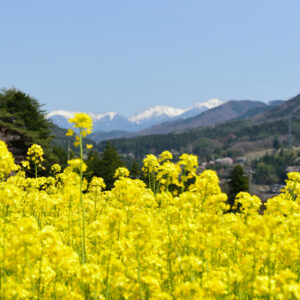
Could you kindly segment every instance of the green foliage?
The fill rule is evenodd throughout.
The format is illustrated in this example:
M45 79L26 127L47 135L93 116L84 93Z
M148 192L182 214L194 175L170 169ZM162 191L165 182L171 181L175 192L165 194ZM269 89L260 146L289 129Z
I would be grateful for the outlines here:
M140 167L135 159L134 161L131 168L130 169L130 177L134 179L141 179L143 176L143 174L141 170L141 165Z
M38 143L46 150L49 146L51 139L51 123L45 118L45 114L37 100L22 92L13 88L8 90L3 90L0 94L0 119L1 125L5 126L10 129L15 130L20 130L26 135L28 140L28 144L33 143Z
M278 137L275 137L273 141L273 148L277 150L280 148L280 143L278 139Z
M231 174L229 183L228 184L229 186L228 201L231 206L231 208L234 204L234 200L237 194L242 191L248 191L248 178L245 173L244 169L240 165L236 165L233 169Z
M67 165L68 156L67 152L63 147L58 145L54 145L52 149L52 152L55 158L55 161L63 168L65 168Z
M19 136L15 138L8 138L8 145L13 154L18 155L24 158L29 146L35 143L42 146L46 154L46 158L51 158L50 150L51 134L51 123L45 118L45 114L37 100L18 90L14 89L0 91L0 126L6 130L7 130L7 136Z
M299 164L295 160L300 154L298 152L291 150L283 150L283 149L278 152L274 154L268 154L257 160L253 162L255 174L254 175L255 183L260 184L264 184L283 183L286 178L286 167Z
M90 178L93 176L102 177L104 180L106 185L106 189L111 189L115 181L114 175L117 168L124 165L115 147L110 144L112 143L107 142L103 152L104 153L100 154L94 150L89 152L87 163L88 168L89 172L88 177Z
M276 167L274 165L265 163L266 162L260 161L261 162L257 163L255 170L255 179L256 183L264 184L268 184L268 185L272 184L277 183L280 181L279 176L277 173Z
M27 149L33 144L41 145L45 154L44 156L45 160L43 164L44 169L39 170L39 175L48 175L52 164L57 163L65 167L67 163L67 154L61 145L51 145L52 139L53 141L52 131L55 126L51 122L46 119L45 112L37 100L21 91L14 89L3 90L0 93L0 130L3 138L7 143L10 150L14 155L18 163L26 158ZM31 169L27 171L27 176L35 176Z
M287 138L288 126L288 120L284 119L265 123L255 124L251 119L246 120L238 120L230 121L220 125L216 125L212 127L203 127L178 133L174 133L155 135L141 136L130 138L115 139L110 141L118 150L122 154L132 153L139 162L150 152L157 155L167 149L179 154L186 152L198 155L200 161L205 160L207 156L212 158L226 156L236 157L246 154L250 149L253 151L265 149L266 147L273 148L273 141L277 139L282 145ZM292 124L293 140L294 144L300 144L300 119L293 119ZM106 144L102 142L97 145L98 150L102 152ZM278 146L277 141L274 146Z

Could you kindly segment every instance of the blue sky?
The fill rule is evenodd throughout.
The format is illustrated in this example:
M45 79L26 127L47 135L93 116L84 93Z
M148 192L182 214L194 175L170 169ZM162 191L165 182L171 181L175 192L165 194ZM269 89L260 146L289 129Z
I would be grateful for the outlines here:
M47 111L59 109L101 112L116 111L127 116L152 105L171 105L177 107L185 107L214 98L223 100L232 99L248 99L259 100L286 99L300 93L300 1L254 0L249 1L237 0L184 1L170 0L120 0L116 1L86 0L0 0L0 88L16 87L38 99Z

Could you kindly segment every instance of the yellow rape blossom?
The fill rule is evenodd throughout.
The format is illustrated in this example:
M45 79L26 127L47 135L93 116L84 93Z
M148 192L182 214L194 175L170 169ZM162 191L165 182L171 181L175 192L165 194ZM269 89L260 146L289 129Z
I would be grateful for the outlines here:
M73 127L78 128L82 131L82 135L85 137L86 135L91 133L93 125L91 117L88 114L84 113L75 113L75 114L74 118L70 118L69 121L70 123L74 123Z
M27 154L27 160L34 164L35 174L36 179L37 177L37 171L38 167L43 168L42 165L43 160L44 162L44 156L43 158L44 152L41 146L36 144L34 144L28 149ZM30 169L29 167L26 168Z
M120 167L116 169L114 177L116 178L125 177L129 177L130 172L127 168L123 167Z
M144 160L143 161L143 168L142 170L146 173L150 173L154 172L158 170L159 163L157 158L156 156L152 154L148 154Z
M68 171L75 171L79 172L80 170L80 166L82 166L82 170L84 173L87 169L87 165L80 159L71 159L73 160L69 160L68 163L69 166L65 169Z
M27 159L37 164L39 164L44 160L43 156L44 154L43 150L41 146L36 144L34 144L28 149L27 154Z
M238 194L236 200L239 212L228 214L227 197L221 190L216 172L209 170L197 174L195 159L189 156L182 156L178 163L171 163L169 154L164 152L158 159L153 155L146 156L144 169L154 175L155 191L142 180L129 178L129 171L122 167L116 171L118 178L111 190L106 190L104 179L94 176L89 183L80 175L88 169L81 157L69 161L69 166L61 172L59 165L53 165L52 170L57 176L26 178L24 170L0 181L0 259L1 263L0 282L0 297L5 299L208 299L300 299L300 251L299 247L300 227L300 191L298 184L300 176L297 172L289 174L284 190L277 196L267 200L265 213L259 213L260 198L244 192ZM11 157L3 150L2 158L9 161L8 167L3 163L3 173L8 175L13 165ZM180 189L185 168L187 175L192 172L195 179L184 181L186 189ZM32 156L38 151L32 151Z
M172 153L168 151L165 151L161 153L158 160L160 163L165 161L168 160L172 160L173 158Z
M68 129L67 134L66 132L66 136L73 136L74 132L72 129Z
M51 166L51 172L54 174L56 174L60 172L61 170L61 168L59 164L55 164Z
M16 167L14 163L14 159L13 156L9 150L8 150L6 145L5 142L1 141L0 142L0 175L3 176L10 174Z

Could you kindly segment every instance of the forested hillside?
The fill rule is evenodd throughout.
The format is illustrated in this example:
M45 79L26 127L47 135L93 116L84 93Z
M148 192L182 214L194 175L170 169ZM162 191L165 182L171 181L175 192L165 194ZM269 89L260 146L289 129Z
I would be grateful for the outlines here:
M156 154L161 152L166 149L173 151L173 153L189 152L198 155L199 157L207 160L213 157L230 156L235 157L242 156L248 152L268 148L272 148L275 138L281 146L287 145L289 120L281 120L260 124L256 124L249 120L236 120L212 127L207 127L186 131L182 133L171 133L164 135L153 135L138 137L127 139L119 139L111 140L111 143L118 149L120 153L126 154L131 153L138 159L142 159L143 156L150 152ZM291 124L293 132L293 141L296 145L300 143L300 119L291 119ZM96 146L101 152L106 142L102 142Z
M294 118L300 115L300 94L298 94L298 95L285 102L278 106L273 107L272 109L260 114L252 119L256 122L264 122L268 121L273 120L283 119L291 117Z
M227 116L221 118L221 112L223 113L227 110L234 111L236 115L235 120L230 120L217 125L207 126L200 126L194 129L180 130L165 134L155 134L130 138L115 139L110 141L122 154L129 154L137 159L141 159L149 152L157 154L166 149L170 150L175 154L179 154L186 151L198 155L200 159L207 160L214 158L225 156L237 157L242 156L249 152L268 148L272 148L275 140L279 143L279 147L288 146L289 141L296 145L300 144L300 95L299 95L287 101L277 101L274 104L266 105L260 102L254 102L251 106L248 102L228 102L214 109L208 111L198 116L184 121L197 119L202 120L206 119L208 115L214 112L219 112L211 121L219 116L221 121L227 118ZM97 147L101 152L106 142L102 142ZM289 129L292 135L289 138ZM178 125L180 121L176 121Z

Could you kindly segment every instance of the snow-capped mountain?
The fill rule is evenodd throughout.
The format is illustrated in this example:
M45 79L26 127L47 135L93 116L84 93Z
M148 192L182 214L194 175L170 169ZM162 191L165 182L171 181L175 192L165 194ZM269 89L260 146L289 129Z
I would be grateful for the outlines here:
M155 106L144 110L128 118L125 117L115 112L112 112L97 114L90 112L88 113L93 120L93 131L112 131L116 130L129 131L133 132L145 129L163 122L169 121L178 118L187 118L192 117L204 111L215 107L222 104L223 102L217 99L213 99L203 103L197 103L192 107L184 109L185 108L177 108L169 106ZM54 122L53 123L63 128L70 128L73 126L68 121L68 119L74 116L75 112L60 110L50 112L46 117Z
M51 120L56 125L62 128L66 128L67 129L72 128L72 125L67 121L74 116L75 112L66 111L62 110L56 110L49 113L48 113L46 117Z
M216 107L224 103L222 101L217 99L213 99L203 103L197 103L192 107L183 109L179 108L175 108L170 106L157 106L151 107L140 112L136 114L128 119L134 124L139 125L140 129L144 129L151 126L173 119L178 118L187 118L195 116L201 113L206 110Z
M172 118L177 117L184 113L186 109L175 108L170 106L155 106L144 110L136 114L129 118L129 121L133 124L140 125L140 127L149 126L166 121Z
M224 103L223 101L216 99L212 99L208 101L203 103L197 103L192 107L188 109L182 114L181 113L180 117L185 119L188 118L193 117L209 109L215 108L216 107Z
M121 129L125 131L133 131L133 127L131 122L125 117L116 113L107 113L109 114L104 114L100 119L98 114L96 118L95 117L94 119L92 114L90 114L93 120L93 131L99 131L99 130L103 131L107 131L120 130Z
M93 131L99 131L97 130L107 131L118 130L121 128L127 131L132 131L133 127L130 121L126 118L114 112L110 112L102 114L97 114L90 112L88 113L93 120ZM67 121L74 116L76 112L67 111L61 110L56 110L58 111L53 111L47 114L47 118L53 121L53 123L62 128L66 128L67 129L72 128L72 124Z

